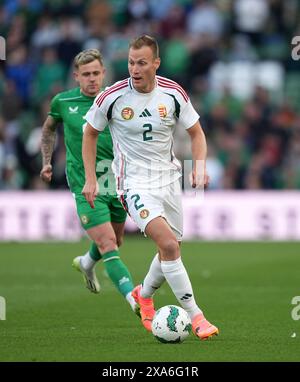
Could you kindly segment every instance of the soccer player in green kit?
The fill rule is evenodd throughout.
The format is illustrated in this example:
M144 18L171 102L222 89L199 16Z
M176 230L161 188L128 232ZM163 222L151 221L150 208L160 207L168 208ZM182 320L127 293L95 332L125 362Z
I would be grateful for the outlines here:
M112 185L112 177L106 174L105 178L108 183L107 193L98 194L92 209L81 193L85 180L84 168L82 158L82 137L85 124L85 115L92 105L96 95L100 92L105 74L105 70L100 52L95 49L89 49L81 52L74 58L74 77L79 86L70 90L57 94L51 101L50 111L43 125L41 147L43 166L40 175L45 182L51 182L52 172L51 160L55 142L57 125L62 122L64 126L64 137L66 149L66 174L69 187L75 199L79 218L83 227L93 242L88 252L83 256L76 257L73 261L73 266L83 274L87 288L94 293L99 293L100 287L95 271L95 265L102 258L104 265L109 276L119 291L126 299L135 313L139 314L139 308L130 293L134 287L131 276L127 268L120 258L118 248L121 244L123 239L126 213L116 195L114 180ZM103 133L99 135L97 146L97 164L96 168L97 178L102 177L108 167L108 173L112 174L110 164L113 159L113 145L108 126Z

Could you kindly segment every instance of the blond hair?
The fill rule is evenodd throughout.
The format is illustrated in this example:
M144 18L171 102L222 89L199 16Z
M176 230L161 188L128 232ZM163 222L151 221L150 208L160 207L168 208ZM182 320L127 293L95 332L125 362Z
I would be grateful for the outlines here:
M86 49L77 54L73 62L74 68L78 70L79 66L87 64L94 61L94 60L98 60L103 67L103 61L101 53L96 49Z
M159 57L159 47L157 42L155 38L148 35L143 35L137 38L136 38L130 42L129 47L129 48L138 49L143 48L141 47L146 46L150 47L153 53L153 55L155 59Z

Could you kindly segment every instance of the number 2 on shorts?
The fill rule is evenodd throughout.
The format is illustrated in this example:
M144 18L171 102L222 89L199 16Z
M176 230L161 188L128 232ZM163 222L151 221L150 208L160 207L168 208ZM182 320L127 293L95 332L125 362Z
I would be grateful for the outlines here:
M131 199L135 199L134 202L135 209L137 210L145 206L143 205L145 204L139 204L138 206L138 201L140 200L140 196L137 194L135 194L131 196Z

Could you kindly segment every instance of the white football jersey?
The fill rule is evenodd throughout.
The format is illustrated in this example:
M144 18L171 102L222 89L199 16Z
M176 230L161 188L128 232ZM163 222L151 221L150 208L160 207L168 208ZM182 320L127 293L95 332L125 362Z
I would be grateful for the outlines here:
M178 124L180 128L188 129L198 121L199 116L193 107L185 91L175 82L160 76L156 76L156 86L151 93L142 93L135 91L130 78L118 82L97 96L86 117L87 122L96 129L101 131L109 124L114 146L114 159L112 167L116 177L118 191L121 192L130 189L158 189L174 182L181 176L181 164L175 156L173 150L173 128Z

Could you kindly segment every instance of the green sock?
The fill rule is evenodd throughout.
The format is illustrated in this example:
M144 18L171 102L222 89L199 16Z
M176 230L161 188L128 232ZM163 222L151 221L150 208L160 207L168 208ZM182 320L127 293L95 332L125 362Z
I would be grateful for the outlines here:
M119 250L108 252L102 255L104 265L108 275L115 285L118 290L125 297L134 288L132 278L130 272L122 261L119 256Z
M90 257L95 261L96 261L96 262L102 258L101 254L98 249L98 248L94 242L92 242L92 243L89 250Z

